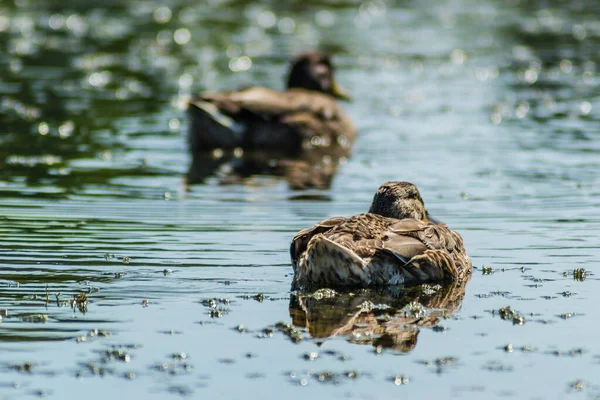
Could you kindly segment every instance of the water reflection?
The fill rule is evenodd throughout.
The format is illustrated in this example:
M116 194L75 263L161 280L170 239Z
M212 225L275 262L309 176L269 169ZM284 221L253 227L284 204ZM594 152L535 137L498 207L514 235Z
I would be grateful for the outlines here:
M306 189L310 188L325 189L329 188L338 169L339 164L345 162L349 153L349 149L337 147L322 151L318 150L304 151L296 157L282 156L280 152L258 151L224 151L220 150L207 153L197 153L193 155L187 177L189 184L201 183L211 176L216 176L221 184L240 184L249 183L256 175L268 175L283 178L292 189Z
M561 139L589 140L592 129L582 129L575 126L583 126L597 119L597 113L592 112L598 106L597 93L598 89L597 66L600 59L596 50L600 42L600 36L595 28L598 3L591 1L576 1L565 7L559 1L549 1L542 4L520 2L515 6L522 11L519 29L515 30L511 33L516 44L512 48L512 57L507 71L514 76L511 95L495 106L492 115L492 122L497 125L504 121L515 121L527 128L536 128L543 125L549 131L544 135L537 136L537 143L527 143L526 146L556 147L566 145L556 140Z
M313 338L326 338L336 336L345 336L349 342L360 344L369 344L402 352L409 352L415 348L420 328L424 327L433 328L438 327L441 320L455 313L460 307L465 295L465 288L471 276L463 281L446 286L434 285L424 285L403 289L367 289L356 292L338 293L328 289L309 294L293 293L290 301L289 312L295 326L306 328Z
M112 156L128 148L116 132L124 130L118 121L127 118L143 109L144 113L155 113L161 104L153 101L141 105L140 101L155 98L161 84L152 68L143 68L122 55L122 49L135 47L135 43L142 40L138 34L133 35L128 25L112 19L124 9L115 7L105 18L98 18L99 10L93 8L71 5L66 9L36 2L8 2L1 5L0 35L0 121L3 128L0 134L0 180L16 183L24 180L29 187L58 185L55 196L63 198L74 190L81 191L92 182L106 185L115 175L122 176L131 170L126 166L114 167ZM80 160L87 160L95 168L80 168Z

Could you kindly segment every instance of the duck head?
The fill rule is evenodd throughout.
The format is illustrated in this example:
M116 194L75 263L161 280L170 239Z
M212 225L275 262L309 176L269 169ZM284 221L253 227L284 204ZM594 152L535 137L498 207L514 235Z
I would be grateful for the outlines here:
M334 78L334 67L329 56L323 52L315 51L299 54L293 61L288 75L287 86L289 89L294 88L301 88L320 92L328 94L336 98L350 101L351 99L345 92L336 82Z
M401 219L410 218L425 221L438 222L429 216L428 212L425 208L423 200L416 186L408 182L398 182L392 181L381 185L374 196L369 212L392 218Z

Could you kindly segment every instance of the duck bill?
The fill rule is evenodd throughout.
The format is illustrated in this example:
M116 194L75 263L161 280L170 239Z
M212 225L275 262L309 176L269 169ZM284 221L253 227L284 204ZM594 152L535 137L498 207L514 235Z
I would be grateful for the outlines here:
M426 214L424 220L426 222L430 222L436 224L444 224L439 220L430 216L429 212L426 212Z
M345 89L344 89L338 84L334 81L332 85L331 92L332 95L336 98L347 101L352 101L352 99Z

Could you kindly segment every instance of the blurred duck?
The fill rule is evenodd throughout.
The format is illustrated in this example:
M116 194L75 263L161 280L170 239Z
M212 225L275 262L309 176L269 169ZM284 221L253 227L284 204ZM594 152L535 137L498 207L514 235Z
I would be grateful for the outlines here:
M334 287L355 286L363 287L401 284L408 285L426 282L463 280L472 271L472 264L466 253L461 236L444 225L430 218L417 187L407 182L387 182L377 190L368 213L358 215L348 218L338 217L330 218L296 234L290 248L294 271L294 286L313 285Z
M278 91L263 87L252 87L237 91L206 92L191 100L188 105L188 114L190 119L188 139L191 151L195 154L220 149L229 149L240 148L248 150L275 151L287 156L298 154L305 150L335 146L349 149L355 140L357 130L335 99L350 100L334 81L334 67L328 55L317 51L302 53L293 60L288 76L286 91Z

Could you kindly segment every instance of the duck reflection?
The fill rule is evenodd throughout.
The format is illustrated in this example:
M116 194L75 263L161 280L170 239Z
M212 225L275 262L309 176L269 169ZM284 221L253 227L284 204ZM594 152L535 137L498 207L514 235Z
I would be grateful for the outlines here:
M310 294L293 292L289 308L290 315L295 326L305 328L313 338L326 338L336 336L347 336L349 342L383 347L402 352L408 352L414 349L417 343L417 338L421 327L436 327L442 319L455 313L460 307L465 294L465 288L471 276L447 286L433 285L422 285L410 288L363 289L356 292L338 293L328 289L322 289Z
M202 153L193 153L187 176L187 183L192 184L203 183L206 179L215 176L221 184L242 184L247 182L255 176L265 175L279 177L285 180L290 188L298 190L314 188L319 189L326 189L330 187L339 165L345 161L349 154L349 149L337 148L323 150L303 151L294 158L275 151L261 151L257 150L245 151L238 149L231 151L225 151L220 149Z

